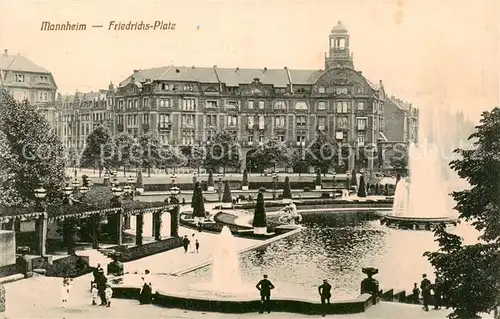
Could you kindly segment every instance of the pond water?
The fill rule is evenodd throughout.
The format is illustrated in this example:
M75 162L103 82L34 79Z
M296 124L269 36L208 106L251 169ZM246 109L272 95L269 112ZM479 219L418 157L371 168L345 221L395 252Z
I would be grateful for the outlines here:
M243 281L255 284L265 272L273 282L281 287L281 290L310 290L312 294L317 294L317 287L325 277L332 284L334 299L352 298L359 295L360 282L365 276L361 271L362 267L377 267L380 273L374 277L379 280L381 289L400 289L411 290L414 282L420 282L422 273L427 273L430 278L434 278L433 269L426 258L422 256L425 251L438 249L432 232L391 229L381 225L378 220L368 221L347 222L343 225L328 226L311 223L305 224L307 228L298 234L273 243L266 247L240 255L240 267ZM459 225L451 231L462 236L466 242L476 242L477 234L469 225ZM210 281L212 270L210 266L184 275L196 281L203 282Z

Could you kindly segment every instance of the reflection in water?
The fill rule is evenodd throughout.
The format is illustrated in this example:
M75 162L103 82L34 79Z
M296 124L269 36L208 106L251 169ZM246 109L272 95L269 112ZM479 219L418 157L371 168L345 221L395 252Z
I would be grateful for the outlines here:
M426 258L422 256L425 251L437 249L432 232L423 232L385 228L377 221L366 221L353 226L327 227L309 223L306 229L297 235L275 242L264 248L243 254L240 258L243 280L250 283L256 283L264 273L268 273L272 281L288 289L303 289L316 295L318 286L324 278L330 279L333 289L333 295L335 299L359 296L360 283L365 277L360 268L372 266L379 269L379 274L375 276L380 282L381 289L410 289L420 278L422 273L427 273L433 279L433 270ZM211 277L210 266L186 275L202 279ZM477 233L470 232L470 227L463 225L456 228L456 233L474 239Z

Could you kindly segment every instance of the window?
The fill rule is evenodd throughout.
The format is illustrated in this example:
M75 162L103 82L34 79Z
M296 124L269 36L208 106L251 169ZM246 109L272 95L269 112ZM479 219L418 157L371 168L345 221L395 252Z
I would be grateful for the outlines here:
M299 126L306 126L306 116L297 116L296 119L296 125Z
M302 101L297 101L295 105L295 109L298 110L307 110L308 108L306 102Z
M348 117L346 116L337 116L337 126L342 127L347 127L348 125Z
M319 87L318 88L318 93L323 94L325 93L325 88L321 86Z
M326 117L322 116L321 116L319 117L318 118L318 126L323 128L323 130L326 125Z
M285 137L284 134L279 134L278 133L277 138L280 142L284 142L285 141Z
M186 98L182 100L182 110L187 111L193 111L195 108L195 99L193 98Z
M120 109L124 109L125 103L126 102L122 99L120 99L118 103L118 108Z
M265 127L265 121L264 116L259 116L258 121L259 119L259 129L264 129Z
M134 102L133 106L134 108L138 108L138 99L134 99L133 104Z
M205 103L205 107L208 108L217 108L218 106L218 102L216 100L212 100L208 101L208 99Z
M341 95L349 94L348 93L348 89L345 87L336 87L335 89L335 93Z
M168 139L169 135L167 134L160 134L159 136L160 144L163 145L168 145L169 143Z
M325 110L326 108L326 102L324 101L319 101L318 104L318 110Z
M365 110L365 105L364 101L358 101L357 104L357 109L360 111Z
M253 127L255 124L255 120L254 116L248 116L248 120L247 118L248 122L247 123L249 128L253 128Z
M15 82L21 82L19 83L25 82L25 77L24 75L16 74L15 77Z
M248 135L248 141L249 143L253 143L254 137L253 135Z
M249 102L248 100L248 109L253 109L254 107L254 101L250 100Z
M238 87L227 87L227 92L232 93L237 93L238 89Z
M348 102L346 101L337 101L336 104L336 113L348 113Z
M208 130L207 132L206 139L208 141L212 141L214 138L216 134L216 131L212 130Z
M161 89L164 90L169 90L169 85L165 83L162 83L161 85Z
M263 143L265 139L264 134L262 133L260 133L258 137L258 139L259 143Z
M206 124L209 126L217 126L217 115L206 115Z
M366 130L367 124L367 119L365 118L358 118L357 121L357 129L360 130Z
M275 88L275 92L279 94L283 94L286 93L286 88Z
M143 98L143 107L149 107L149 98Z
M366 133L364 132L358 132L357 139L358 144L364 144L366 139Z
M185 84L184 87L184 91L192 91L194 90L194 86L191 84Z
M46 76L40 76L40 82L43 83L48 83L48 77Z
M297 135L297 142L305 142L306 140L306 133L304 132L298 132Z
M190 130L186 130L182 132L182 144L185 145L189 145L194 143L194 131Z
M265 101L261 100L259 102L259 109L264 109L265 107Z
M274 105L274 109L281 110L286 110L286 105L285 101L276 101Z
M162 107L170 107L170 99L166 98L161 98L163 99L159 99L159 106Z
M232 109L237 109L237 101L231 100L230 100L226 102L227 108Z
M228 126L237 126L238 121L238 117L235 115L229 115L228 114L227 119Z
M195 120L195 116L192 114L185 114L183 115L182 116L182 124L185 125L190 126L194 125Z
M132 108L133 104L133 101L130 99L128 99L127 102L127 107L128 109Z
M149 114L143 114L143 118L142 123L145 124L149 124Z
M364 87L357 87L356 92L359 94L364 94Z
M159 114L159 122L162 123L170 123L170 114Z
M285 116L276 116L275 118L274 125L277 127L285 127L286 123L285 120Z

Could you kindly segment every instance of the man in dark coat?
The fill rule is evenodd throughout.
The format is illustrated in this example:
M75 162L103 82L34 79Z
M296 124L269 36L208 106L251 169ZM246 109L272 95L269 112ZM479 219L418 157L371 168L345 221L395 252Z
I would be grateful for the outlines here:
M323 311L324 311L322 316L325 316L326 314L326 308L325 310L326 305L324 304L330 304L331 292L331 286L328 282L327 279L324 279L322 284L318 287L318 291L321 299L321 302L323 306Z
M434 303L435 301L434 308L435 310L439 310L441 307L441 303L442 283L442 279L436 274L435 282L433 286L434 296Z
M261 300L261 309L258 313L263 313L266 309L269 314L270 312L270 300L271 290L275 288L275 286L267 279L268 277L265 273L262 280L260 280L256 287L260 292Z
M188 235L185 235L182 241L183 246L185 253L187 253L190 242L190 241L187 236Z
M432 286L430 281L425 274L422 275L423 278L421 282L420 287L422 294L424 306L423 307L425 311L429 311L428 305L429 305L431 294L430 289L431 291Z
M99 295L99 296L101 300L101 304L99 305L103 306L107 305L106 297L105 293L107 281L107 279L102 268L100 268L97 273L98 273L96 282Z

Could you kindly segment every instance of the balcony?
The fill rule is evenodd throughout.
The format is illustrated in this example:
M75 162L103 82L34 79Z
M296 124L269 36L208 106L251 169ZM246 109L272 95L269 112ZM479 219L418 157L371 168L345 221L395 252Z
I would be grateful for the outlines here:
M262 123L259 123L257 127L259 131L260 130L265 130L266 129L266 125Z
M367 129L366 126L367 125L358 125L357 128L358 131L363 131Z
M170 131L172 128L172 123L170 122L159 122L158 125L158 129L161 131Z

